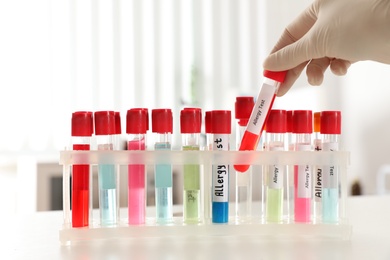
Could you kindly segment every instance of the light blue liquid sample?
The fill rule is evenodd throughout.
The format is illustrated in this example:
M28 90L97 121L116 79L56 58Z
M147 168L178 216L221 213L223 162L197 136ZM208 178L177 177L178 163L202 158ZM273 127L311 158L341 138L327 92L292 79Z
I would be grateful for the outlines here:
M212 202L212 222L215 223L227 223L229 219L228 217L229 213L229 203L227 202Z
M173 217L172 204L172 166L168 164L156 164L155 167L155 188L156 210L157 223L167 223L171 222ZM155 143L155 150L171 150L171 146L170 143Z
M172 220L173 215L172 206L172 189L171 187L169 188L156 188L156 212L157 222L160 223L170 223Z
M322 193L322 219L324 223L333 223L338 222L339 216L339 197L338 199L339 192L337 188L323 188Z
M117 222L117 217L116 196L116 189L101 189L100 192L100 196L99 200L100 204L100 214L101 224L102 226L106 226L115 225Z
M115 165L107 164L103 164L98 166L99 190L99 199L100 217L100 221L102 226L113 225L117 223L117 203L116 176Z

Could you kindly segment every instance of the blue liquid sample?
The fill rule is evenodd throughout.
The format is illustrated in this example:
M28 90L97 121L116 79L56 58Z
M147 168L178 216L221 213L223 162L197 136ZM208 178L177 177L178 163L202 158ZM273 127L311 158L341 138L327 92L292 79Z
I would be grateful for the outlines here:
M168 164L157 164L155 167L155 183L156 215L158 223L166 223L171 222L173 217L172 204L172 166ZM155 143L155 150L171 150L171 146L170 143Z
M212 199L212 223L227 223L229 217L228 204L228 200L229 188L228 190L229 182L229 166L225 165L213 165L213 175L212 190L213 194Z
M98 166L99 190L99 197L100 217L100 221L102 226L112 225L117 223L117 205L116 182L116 176L115 165L107 164L103 164Z
M212 219L213 223L227 223L228 221L229 203L227 202L213 202L212 205Z
M322 210L323 216L322 214L322 219L324 223L333 223L338 222L339 214L339 197L338 199L339 192L337 188L323 188L322 193Z

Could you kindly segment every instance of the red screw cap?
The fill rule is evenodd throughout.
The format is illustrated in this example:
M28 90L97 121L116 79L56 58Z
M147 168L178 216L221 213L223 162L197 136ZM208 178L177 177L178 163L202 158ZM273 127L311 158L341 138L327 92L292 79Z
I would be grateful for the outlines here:
M201 124L202 120L201 113L201 109L199 108L183 108L185 109L181 110L180 117L180 123L181 133L200 133L201 131Z
M264 70L263 75L268 78L271 79L272 79L281 83L283 83L285 79L287 72L288 71L276 71L278 72L272 71Z
M115 112L115 132L116 134L120 134L122 133L121 126L121 121L120 112Z
M235 108L235 118L239 120L238 123L241 126L246 126L250 117L252 111L255 103L254 102L254 98L250 96L244 96L240 97L236 97Z
M215 110L211 112L211 133L218 134L230 134L231 132L231 111L227 110Z
M320 117L321 117L320 132L323 134L341 134L341 112L339 111L322 111Z
M172 133L173 131L173 122L172 113L171 109L153 109L152 112L152 132L157 133Z
M74 136L92 136L93 132L93 116L92 112L86 111L79 111L72 113L71 126L71 135Z
M287 113L287 121L286 132L291 133L292 133L293 127L293 112L292 110L288 110Z
M126 133L129 134L144 134L147 132L148 128L148 113L147 109L139 108L134 108L136 109L131 109L127 111L126 120Z
M294 110L293 113L292 121L293 123L292 127L293 133L303 134L308 133L312 133L313 129L313 127L312 118L313 118L311 110Z
M114 134L116 133L115 122L115 112L113 111L98 111L94 113L95 121L95 131L96 135L109 135Z
M287 111L285 110L271 110L268 117L266 124L266 128L268 133L286 133L287 129Z
M206 111L205 114L205 132L208 133L212 133L212 120L211 122L212 111Z

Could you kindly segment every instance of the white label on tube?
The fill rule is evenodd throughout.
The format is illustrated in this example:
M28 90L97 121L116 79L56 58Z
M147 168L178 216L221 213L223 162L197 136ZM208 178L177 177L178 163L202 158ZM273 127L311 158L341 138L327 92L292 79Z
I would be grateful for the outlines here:
M283 188L283 184L284 166L282 165L272 165L270 166L269 167L269 181L268 179L269 188L274 189L279 189ZM284 147L272 146L270 148L270 151L283 151L284 149Z
M322 189L323 175L322 171L323 172L322 166L316 166L314 170L314 195L313 193L316 202L321 202L322 194ZM314 139L313 143L314 145L314 150L317 151L321 151L322 149L322 140L320 139Z
M213 174L212 172L213 180L212 184L213 190L213 202L228 202L228 195L229 179L228 175L229 171L229 165L225 164L219 164L217 165L213 165ZM229 134L214 134L213 143L213 150L221 151L225 151L229 150Z
M337 167L333 165L325 165L323 168L323 188L338 188L338 175L337 171L338 171ZM323 151L338 151L340 145L336 142L324 142L323 145Z
M264 83L261 89L250 117L246 130L256 135L259 135L263 125L264 125L265 120L275 95L276 90L276 86L269 85Z
M297 194L298 198L311 198L312 190L312 170L310 165L298 165L297 167L296 165L297 173L297 190L298 188ZM311 150L311 145L306 145L300 144L296 146L298 151L306 151Z

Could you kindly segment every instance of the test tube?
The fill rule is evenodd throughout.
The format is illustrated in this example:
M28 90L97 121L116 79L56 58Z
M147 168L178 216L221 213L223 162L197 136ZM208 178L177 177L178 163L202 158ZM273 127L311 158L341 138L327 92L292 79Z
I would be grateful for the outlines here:
M314 206L313 212L314 218L317 222L321 220L322 212L322 185L323 175L322 170L323 172L322 166L318 165L317 164L314 168L313 188ZM313 115L314 119L313 138L313 145L314 151L321 151L322 149L322 140L320 131L321 117L321 113L316 111Z
M286 147L288 151L294 151L295 147L295 136L292 132L293 128L293 110L287 110L286 113L287 120L286 127L286 134L287 136Z
M204 167L204 183L203 181L204 187L203 193L204 211L204 217L205 221L212 221L212 176L212 167ZM213 136L211 128L212 128L212 120L211 122L212 111L206 111L205 114L205 125L206 143L205 150L210 151L214 150L213 149Z
M184 172L183 176L184 180L183 205L183 218L185 223L199 223L202 219L201 187L201 179L200 164L185 164L183 167ZM180 126L182 138L182 151L196 151L200 150L200 145L199 143L201 127L201 109L187 109L189 108L181 110L180 116Z
M227 223L229 219L229 165L227 164L212 165L212 223ZM211 132L213 135L213 141L212 150L219 151L226 151L230 150L230 140L229 142L231 131L231 111L225 110L214 110L211 114Z
M295 222L311 222L312 177L312 165L295 165L294 168L294 216ZM295 136L295 151L312 151L311 139L313 126L312 121L312 111L308 110L295 110L293 113L293 133Z
M146 189L145 182L146 184L145 165L141 164L132 164L128 166L128 224L135 225L144 224L146 215ZM147 109L135 108L127 111L126 120L127 146L128 150L146 150L146 135L148 126Z
M265 175L266 179L266 221L279 223L283 221L284 183L284 176L286 172L286 167L283 165L278 165L276 164L267 166ZM287 118L286 110L271 110L268 118L266 124L267 131L266 136L266 149L269 151L285 151L285 141Z
M323 165L323 178L322 201L322 221L326 223L334 223L338 221L339 217L339 170L337 166L331 165ZM339 146L341 131L341 111L321 111L321 133L323 136L323 151L339 151Z
M294 211L294 165L287 165L287 172L285 176L285 182L287 187L286 194L286 218L288 223L293 221ZM290 151L294 151L295 147L295 136L292 132L293 128L293 110L287 110L286 114L287 118L286 129L286 139L287 137L286 146L286 150Z
M239 151L245 151L247 150L252 151L256 150L270 110L271 110L272 106L280 85L284 81L287 71L272 72L265 70L263 74L264 74L264 81L253 109L249 120L240 144ZM234 165L234 168L238 171L243 172L248 171L249 165Z
M87 164L83 165L72 165L72 197L71 195L72 202L72 227L82 227L89 226L89 219L91 210L90 195L90 165ZM93 133L93 119L92 112L82 111L72 113L71 125L72 147L73 150L90 150L91 137Z
M251 216L252 196L252 167L249 167L247 171L243 172L236 171L235 176L236 180L235 195L235 214L236 218L239 222L247 220ZM235 106L235 118L237 119L236 132L236 147L239 148L246 127L253 109L254 103L254 98L250 96L242 96L240 97L236 97Z
M158 223L167 223L171 222L173 218L172 203L172 166L169 164L155 164L155 190L156 212L156 219ZM172 113L171 109L152 109L152 132L155 133L155 139L154 150L171 150L171 137L173 130L173 124Z
M115 141L114 150L125 150L123 149L122 140L122 135L121 137L122 132L121 123L121 118L120 113L121 112L115 111Z
M117 223L118 213L119 210L118 203L117 174L115 164L98 164L99 198L100 225L104 226L109 226ZM97 111L95 114L95 129L97 146L98 150L114 150L115 120L115 115L114 111Z
M211 129L212 125L211 119L212 111L206 111L205 114L205 124L206 142L206 150L210 150L209 151L213 150L212 148L213 144L212 131Z

